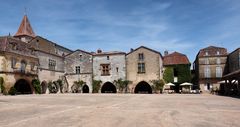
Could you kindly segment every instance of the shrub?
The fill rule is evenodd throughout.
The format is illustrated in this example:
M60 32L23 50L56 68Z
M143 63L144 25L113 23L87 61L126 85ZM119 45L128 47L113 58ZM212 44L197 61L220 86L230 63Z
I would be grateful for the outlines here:
M57 82L53 81L55 82L50 81L49 83L48 81L48 88L50 93L57 93L59 88L59 85L58 87Z
M74 83L72 87L71 88L72 92L75 93L81 92L80 88L81 89L84 83L85 84L87 83L81 80L79 81L74 81Z
M160 80L153 80L151 81L153 84L152 88L156 91L160 91L160 93L162 93L164 84L164 82L161 78Z
M32 79L32 84L35 90L36 94L41 94L41 88L40 81L38 79L34 79L33 81Z
M0 77L0 88L1 86L0 90L1 88L1 93L6 94L6 92L5 88L3 84L4 84L4 81L3 77Z
M55 82L57 82L60 88L60 92L63 93L63 81L60 79L59 79Z
M17 90L13 87L12 86L8 92L9 95L16 95Z
M100 88L100 84L103 82L100 80L93 80L92 84L93 90L92 92L94 93L98 93L98 92Z

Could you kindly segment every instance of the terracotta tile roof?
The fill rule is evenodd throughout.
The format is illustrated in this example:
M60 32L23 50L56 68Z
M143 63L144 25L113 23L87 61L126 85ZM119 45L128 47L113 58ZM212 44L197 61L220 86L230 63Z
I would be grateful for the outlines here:
M168 55L167 55L163 57L163 65L170 65L185 64L190 64L190 63L186 55L176 52L173 53Z
M16 34L14 35L17 36L21 36L25 35L33 37L35 37L35 34L27 17L27 15L24 15L23 19Z

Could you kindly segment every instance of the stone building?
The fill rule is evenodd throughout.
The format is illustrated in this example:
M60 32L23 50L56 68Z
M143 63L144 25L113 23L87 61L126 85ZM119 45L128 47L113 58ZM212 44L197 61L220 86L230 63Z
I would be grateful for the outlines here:
M126 78L126 68L125 57L126 53L122 52L115 51L111 52L103 52L100 50L98 50L96 54L95 52L93 55L93 79L96 80L100 80L102 81L101 88L101 93L108 93L108 92L112 93L116 93L117 91L117 89L114 83L114 80L122 79L125 80Z
M129 84L129 89L131 93L152 93L152 89L151 84L152 86L151 80L158 80L163 78L163 59L161 53L143 46L142 46L134 50L131 50L126 56L127 78L127 80L131 81L133 83Z
M197 79L198 84L202 92L209 92L213 89L219 89L219 83L221 80L225 67L225 66L227 59L227 51L226 49L221 47L209 46L209 47L202 49L199 51L194 62L194 67L193 67L196 73Z
M226 69L225 73L223 77L224 81L221 85L221 86L220 90L224 90L219 92L224 92L221 94L230 95L240 95L240 48L237 48L237 49L228 55L228 57Z
M37 36L28 43L31 45L31 46L35 51L36 56L39 58L39 62L38 75L39 79L44 90L43 93L45 93L46 87L48 82L53 81L60 79L64 81L65 81L64 75L65 73L65 71L64 56L67 54L71 53L72 51L59 45L44 38L39 36Z
M35 37L35 35L32 29L29 21L26 15L24 15L23 19L18 29L17 33L13 36L5 36L0 38L0 47L1 53L0 57L1 61L0 68L0 77L3 77L4 81L4 85L6 89L6 91L9 91L11 87L15 87L15 90L16 88L18 94L26 94L33 93L34 89L32 85L32 80L37 78L38 77L37 72L37 68L39 64L38 58L36 56L35 52L28 43L28 41Z
M77 50L65 56L65 74L67 81L69 85L69 88L70 90L74 83L74 81L79 81L81 80L85 82L86 84L83 85L82 90L83 93L91 93L92 91L92 76L93 70L92 65L93 67L92 58L93 58L91 53L81 50Z
M185 54L177 53L179 52L174 52L170 54L166 53L163 58L163 62L164 72L163 77L165 81L165 82L169 83L170 82L175 84L175 86L173 87L176 93L177 92L178 94L180 88L180 84L186 82L190 82L191 80L191 69L190 71L191 64L188 59L188 58Z
M0 37L0 77L3 77L4 81L4 87L6 88L6 92L8 92L9 91L11 87L13 87L17 90L17 94L29 94L34 93L34 89L32 85L32 80L37 78L38 77L37 72L37 68L39 64L38 58L35 56L35 52L30 47L30 45L24 42L17 38L10 36L3 36L5 37Z

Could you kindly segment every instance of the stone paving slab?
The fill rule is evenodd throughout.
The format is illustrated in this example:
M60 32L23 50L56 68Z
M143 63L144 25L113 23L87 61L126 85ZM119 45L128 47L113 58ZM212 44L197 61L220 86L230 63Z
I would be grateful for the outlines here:
M211 95L197 95L165 94L158 95L156 94L58 94L56 95L29 95L7 96L0 96L0 127L68 127L66 126L75 127L143 127L240 127L239 117L240 119L240 99L235 98Z

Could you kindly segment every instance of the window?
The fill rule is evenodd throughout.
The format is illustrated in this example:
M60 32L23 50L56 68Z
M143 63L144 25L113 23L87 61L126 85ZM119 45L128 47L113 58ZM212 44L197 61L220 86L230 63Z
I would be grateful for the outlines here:
M82 58L82 54L80 54L79 57L80 61L84 60Z
M138 60L140 61L144 61L144 54L143 53L139 53L138 56Z
M75 68L76 70L76 74L80 74L80 66L76 66Z
M30 65L31 66L31 70L34 70L35 64L34 62L31 62Z
M220 67L216 67L216 76L217 78L221 78L222 76L222 68Z
M207 64L209 64L209 60L210 59L206 58L204 63Z
M207 56L209 55L207 50L205 53L206 57Z
M217 58L216 62L217 64L221 64L221 62L220 58Z
M101 64L101 68L102 72L101 75L103 76L110 75L109 71L110 69L110 68L109 64Z
M175 67L174 69L174 77L177 77L178 75L177 69Z
M56 61L51 59L49 59L49 70L55 70L56 65Z
M218 50L216 54L219 55L220 55L220 52Z
M25 71L27 63L23 60L21 62L21 66L20 71L23 73L25 73Z
M109 56L107 56L107 60L109 60Z
M211 76L210 67L209 66L205 66L204 71L204 77L206 78L210 78Z
M116 72L118 72L119 68L117 66L116 68Z
M11 63L11 67L14 68L15 68L17 60L15 59L17 58L12 58Z
M138 63L138 73L145 73L145 63Z

